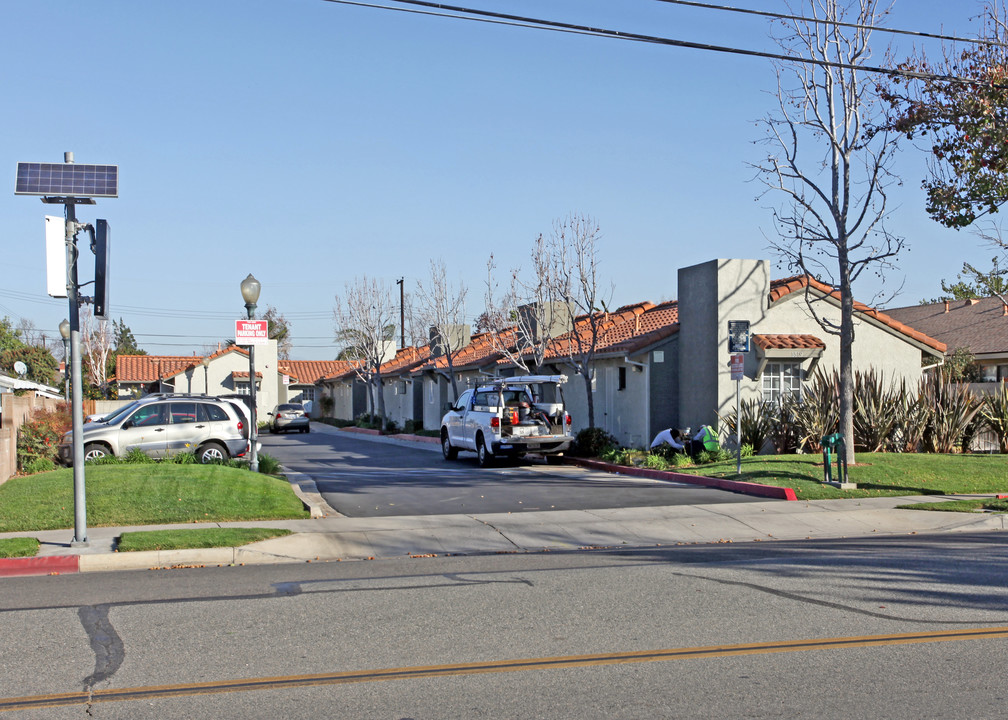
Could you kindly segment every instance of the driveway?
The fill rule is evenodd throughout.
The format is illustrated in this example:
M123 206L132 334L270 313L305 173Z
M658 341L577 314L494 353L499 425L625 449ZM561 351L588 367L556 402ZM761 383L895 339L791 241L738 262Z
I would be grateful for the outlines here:
M548 466L541 462L523 461L485 469L478 468L474 454L462 453L456 461L444 462L437 445L416 447L382 442L313 425L311 434L261 435L263 450L276 458L289 470L311 476L327 504L349 517L497 513L688 505L766 501L760 498L686 484L627 477L571 466Z

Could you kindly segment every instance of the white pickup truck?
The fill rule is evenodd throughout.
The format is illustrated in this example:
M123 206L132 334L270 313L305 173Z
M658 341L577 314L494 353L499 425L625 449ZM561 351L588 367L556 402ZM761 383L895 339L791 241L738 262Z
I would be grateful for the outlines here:
M533 375L495 379L465 391L443 417L441 425L441 445L445 460L454 460L460 450L475 452L481 467L490 466L496 457L522 457L528 452L542 454L549 463L558 459L573 441L570 415L566 412L561 387L567 380L566 375Z

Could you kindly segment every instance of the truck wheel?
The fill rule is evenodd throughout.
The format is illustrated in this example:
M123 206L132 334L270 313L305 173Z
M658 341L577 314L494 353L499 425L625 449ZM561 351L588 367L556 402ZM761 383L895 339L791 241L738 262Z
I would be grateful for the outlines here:
M485 438L480 434L477 439L477 455L478 463L481 468L486 468L492 466L494 457L486 445Z
M458 449L451 446L450 440L446 429L442 429L441 436L441 444L444 460L448 461L455 460L458 455Z

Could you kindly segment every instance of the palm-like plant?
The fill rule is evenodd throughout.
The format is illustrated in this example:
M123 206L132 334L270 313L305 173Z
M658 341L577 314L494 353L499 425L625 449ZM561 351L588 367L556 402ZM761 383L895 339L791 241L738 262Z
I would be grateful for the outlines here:
M1001 453L1008 453L1008 385L1001 383L998 390L985 396L980 412L984 420L993 430L997 436Z
M932 408L932 417L924 439L929 451L941 453L950 453L959 445L964 433L975 415L980 411L983 402L971 392L967 384L950 381L946 374L939 372L924 381L922 395Z
M886 389L881 373L873 369L866 371L855 371L854 406L854 436L856 448L862 451L877 452L883 450L892 442L893 432L899 418L900 410L899 393L892 384Z
M925 435L930 425L933 412L933 407L925 396L924 387L928 381L926 378L921 380L916 391L912 391L907 387L906 380L902 381L898 392L897 419L893 430L893 434L897 451L910 453L915 452L921 447Z
M802 401L793 404L793 418L799 429L798 447L805 446L811 452L821 452L821 437L836 431L839 420L839 375L835 369L830 376L820 370L813 377L803 390Z
M770 437L773 427L773 410L758 399L741 401L741 445L749 444L757 454ZM733 439L736 435L737 420L736 411L732 410L727 416L719 416L727 430L728 436Z

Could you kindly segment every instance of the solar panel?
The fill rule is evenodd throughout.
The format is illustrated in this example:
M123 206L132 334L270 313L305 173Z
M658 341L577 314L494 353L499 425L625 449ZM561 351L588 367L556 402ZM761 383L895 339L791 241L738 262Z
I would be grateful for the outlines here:
M18 162L15 194L81 197L118 197L118 166L65 163L36 163Z

